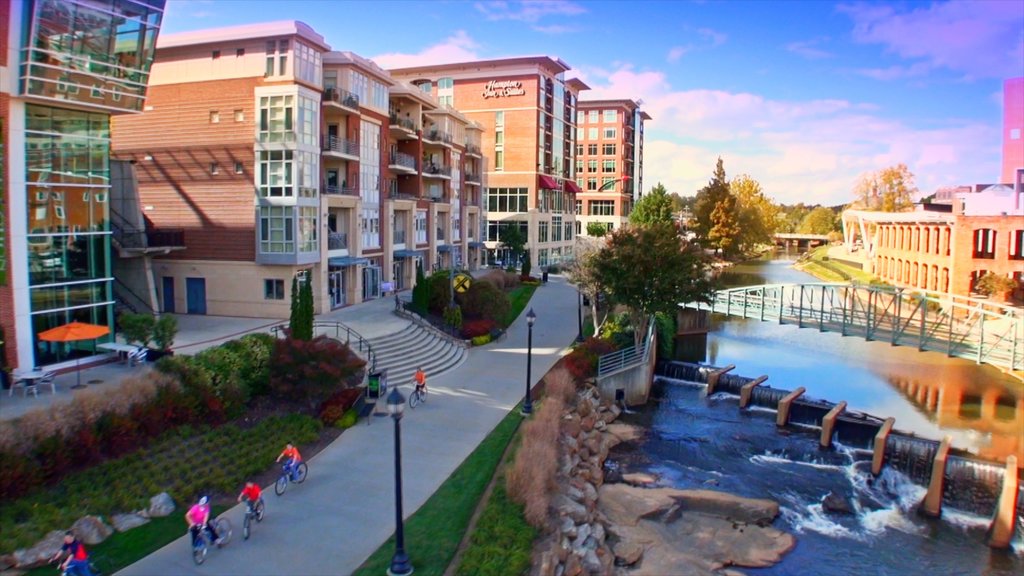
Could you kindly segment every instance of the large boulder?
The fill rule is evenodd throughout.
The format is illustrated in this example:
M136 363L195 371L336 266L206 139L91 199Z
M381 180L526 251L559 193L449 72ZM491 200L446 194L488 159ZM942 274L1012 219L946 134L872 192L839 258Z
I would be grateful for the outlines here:
M168 516L174 512L176 508L174 501L168 493L164 492L150 498L150 505L146 512L149 518L155 518Z
M122 532L138 527L149 522L149 520L138 514L132 513L127 514L116 514L111 517L111 522L115 530Z
M19 568L27 568L48 562L61 548L63 544L65 531L61 530L54 530L47 534L44 538L31 548L14 551L14 557L15 565Z
M111 527L106 525L100 517L94 516L84 516L76 521L71 528L78 540L88 545L95 545L100 543L107 539L114 531Z
M831 490L828 495L825 496L822 502L823 510L832 513L846 515L854 514L854 510L848 499L842 496Z
M642 546L636 542L625 540L621 540L613 546L613 550L615 557L616 564L622 566L631 566L640 560L643 554L644 550Z

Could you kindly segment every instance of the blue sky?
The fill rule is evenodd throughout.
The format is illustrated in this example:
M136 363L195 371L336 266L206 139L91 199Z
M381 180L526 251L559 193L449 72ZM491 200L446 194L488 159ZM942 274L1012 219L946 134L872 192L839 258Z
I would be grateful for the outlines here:
M1013 0L953 2L834 3L808 0L790 2L746 1L458 1L168 0L162 33L295 18L314 27L335 50L350 50L388 67L540 54L561 57L593 89L582 98L639 98L653 118L646 126L645 187L662 181L670 191L690 196L709 181L717 156L723 157L728 177L749 174L777 201L834 204L848 202L858 175L899 163L908 164L923 194L940 186L998 181L1001 163L1003 79L1024 75L1024 2Z

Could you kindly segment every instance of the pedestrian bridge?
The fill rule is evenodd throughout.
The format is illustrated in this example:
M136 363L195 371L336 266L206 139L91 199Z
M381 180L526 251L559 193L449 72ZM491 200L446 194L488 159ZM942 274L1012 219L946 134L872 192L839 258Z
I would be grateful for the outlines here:
M1024 371L1024 310L982 299L869 285L836 283L809 283L750 286L716 291L712 303L688 303L683 306L728 315L789 324L852 336L860 336L870 341L888 341L893 345L917 347L921 351L933 351L992 365L1019 375Z

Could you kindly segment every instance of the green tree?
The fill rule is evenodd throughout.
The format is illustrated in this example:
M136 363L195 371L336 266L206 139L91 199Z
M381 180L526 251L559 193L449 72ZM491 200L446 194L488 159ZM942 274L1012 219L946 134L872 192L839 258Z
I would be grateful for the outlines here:
M592 221L587 223L586 228L587 235L591 237L603 237L608 233L608 229L606 224L601 222L596 222Z
M736 208L736 198L730 194L722 199L715 207L711 215L712 227L708 234L708 239L711 245L722 252L724 256L728 257L737 253L739 249L738 239L740 235L740 230Z
M532 265L531 261L530 252L526 251L523 257L521 271L521 275L525 276L529 276L532 269Z
M425 276L421 260L417 261L416 276L412 294L412 304L415 311L420 314L425 314L428 308L430 295L430 288Z
M835 230L838 222L837 214L831 209L823 206L819 206L808 212L801 222L797 230L800 234L811 234L826 235Z
M311 273L307 273L306 280L300 280L298 276L293 277L291 300L291 312L289 326L290 336L295 339L302 340L311 340L313 336L313 324L314 318Z
M594 327L594 334L598 333L600 326L597 310L598 295L601 290L597 267L601 249L601 242L590 238L577 237L573 252L574 260L566 271L567 277L590 302L591 310L591 317Z
M896 212L905 211L911 208L913 204L912 197L919 192L913 175L905 164L900 164L862 175L856 184L854 190L855 198L854 207L870 210L876 210L886 212Z
M690 245L680 236L674 223L660 222L648 226L631 227L614 232L596 257L596 281L618 303L627 307L635 331L634 340L638 345L646 334L648 319L657 312L675 314L680 303L696 301L709 301L711 292L707 262L700 250Z
M697 193L694 203L693 216L691 223L691 229L696 235L698 241L705 242L710 241L710 234L714 225L712 214L718 205L730 197L730 190L722 160L719 156L712 180ZM711 242L705 247L712 248L719 248L717 244Z
M649 225L658 222L673 222L673 202L664 185L659 182L651 191L637 201L630 215L630 224L638 226Z
M303 313L302 318L302 323L303 336L305 340L312 340L314 336L314 328L315 314L313 293L312 286L312 270L306 272L305 280L302 283L300 295L300 301Z
M300 326L302 322L301 314L302 314L300 302L300 290L297 276L293 276L291 287L290 300L289 332L294 338L297 330L301 330Z
M506 248L510 251L512 259L511 266L515 266L518 262L523 252L528 239L525 233L521 230L517 221L506 223L501 226L499 234L499 240L502 246Z
M739 227L739 234L737 240L739 253L748 253L757 246L770 243L778 225L780 208L764 195L760 185L757 181L746 175L741 175L731 181L730 186L730 192L736 199L737 222Z
M981 294L1006 298L1013 291L1016 286L1016 282L1012 278L992 272L987 272L977 280L975 287L976 291Z

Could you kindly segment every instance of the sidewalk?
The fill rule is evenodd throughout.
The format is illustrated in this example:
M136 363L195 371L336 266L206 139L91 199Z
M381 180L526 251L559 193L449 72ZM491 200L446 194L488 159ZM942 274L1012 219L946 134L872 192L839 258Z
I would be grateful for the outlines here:
M192 563L188 540L185 536L118 573L126 575L214 574L227 575L327 575L350 574L394 532L393 424L389 418L370 417L371 423L360 422L310 461L309 479L302 485L293 486L283 497L267 494L267 518L257 526L248 542L240 539L242 508L237 506L226 513L236 529L236 538L229 547L213 552L201 568ZM414 411L406 410L402 423L404 510L411 516L513 407L521 400L525 392L527 327L524 313L510 328L504 340L470 351L469 358L459 368L430 380L430 401ZM533 331L532 379L534 384L551 368L576 335L577 293L562 277L554 276L537 290L530 304L538 316ZM359 306L337 312L339 319L346 323L360 317L368 332L374 320L384 324L394 315ZM380 301L366 305L385 307Z

